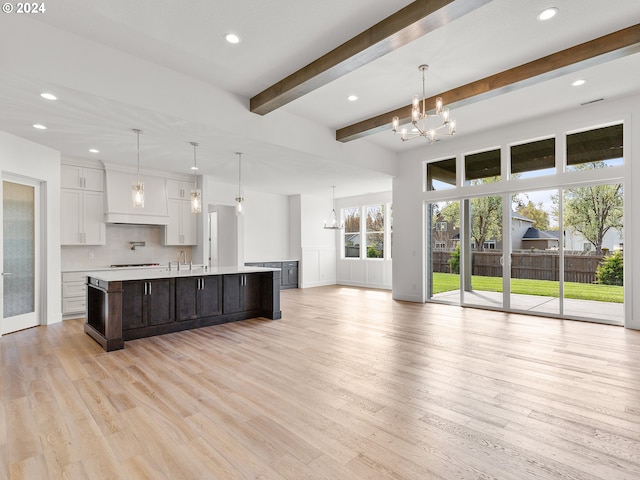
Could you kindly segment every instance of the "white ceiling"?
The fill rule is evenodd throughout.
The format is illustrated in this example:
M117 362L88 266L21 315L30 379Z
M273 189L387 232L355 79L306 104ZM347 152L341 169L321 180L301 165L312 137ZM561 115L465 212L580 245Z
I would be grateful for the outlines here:
M431 96L640 22L640 0L619 0L606 4L599 0L554 0L560 14L546 22L536 21L536 15L549 4L547 0L495 0L408 45L294 101L260 119L247 111L249 98L410 3L406 0L273 0L266 2L251 0L184 1L164 0L60 0L46 3L47 12L27 17L0 15L0 79L0 129L61 151L64 156L130 164L135 163L135 128L146 130L141 140L141 167L188 173L193 156L189 141L199 141L198 158L201 172L233 184L237 178L235 151L243 151L244 182L257 189L287 194L328 192L328 185L338 184L337 197L391 189L389 169L367 166L367 158L350 158L369 155L393 161L398 152L425 146L420 140L402 143L388 131L350 142L357 145L335 145L335 129L408 104L421 87L417 65L428 62L427 89ZM611 99L640 91L640 54L636 54L453 111L459 137L533 116L548 115L596 98ZM203 104L225 91L228 102L206 110ZM233 31L243 39L239 45L227 45L222 36ZM38 97L41 91L54 91L60 100L50 103ZM156 103L142 101L140 92L159 92ZM578 77L588 80L581 88L569 86ZM167 76L172 76L172 89L162 90ZM31 125L38 122L50 128L38 132ZM108 71L97 83L93 72ZM345 100L349 94L359 95L357 103ZM92 146L101 150L97 155L87 152ZM231 118L227 129L224 121L227 114Z

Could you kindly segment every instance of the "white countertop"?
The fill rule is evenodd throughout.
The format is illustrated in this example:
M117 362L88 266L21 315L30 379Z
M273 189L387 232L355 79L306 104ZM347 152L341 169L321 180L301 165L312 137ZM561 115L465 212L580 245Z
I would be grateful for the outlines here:
M229 274L266 272L275 271L280 271L279 268L253 267L222 267L206 269L201 267L190 270L186 267L178 271L174 268L170 271L166 268L154 267L126 269L128 268L115 268L107 270L97 270L87 271L87 276L108 282L115 281L142 280L200 276L209 276Z

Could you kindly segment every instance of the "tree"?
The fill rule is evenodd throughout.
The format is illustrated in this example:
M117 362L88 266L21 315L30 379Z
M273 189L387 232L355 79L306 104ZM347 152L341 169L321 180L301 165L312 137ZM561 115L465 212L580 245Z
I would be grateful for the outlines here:
M594 246L597 255L602 255L602 243L607 232L612 229L623 230L623 184L606 184L604 185L596 185L566 189L564 193L564 224L579 233ZM609 167L604 161L584 163L575 167L576 170L590 170ZM557 195L552 198L554 205L554 215L558 217L559 203Z
M476 197L471 200L471 237L475 244L477 250L483 250L485 241L492 239L500 240L502 235L502 200L500 196L488 196L486 197ZM460 227L460 210L458 202L452 202L444 207L439 213L440 216L450 222L456 227Z
M535 221L535 228L539 230L550 230L549 216L548 212L544 209L542 202L536 204L529 199L527 203L519 201L516 210L517 213L523 216L531 219Z
M493 239L500 240L502 233L502 198L499 196L488 196L484 197L476 197L471 200L471 236L475 243L477 250L484 250L484 244L486 240Z

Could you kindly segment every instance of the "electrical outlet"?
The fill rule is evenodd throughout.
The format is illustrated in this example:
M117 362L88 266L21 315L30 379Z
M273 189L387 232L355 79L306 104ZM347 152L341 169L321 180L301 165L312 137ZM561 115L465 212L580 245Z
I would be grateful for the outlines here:
M88 258L90 259L94 259L94 252L89 252L88 254Z

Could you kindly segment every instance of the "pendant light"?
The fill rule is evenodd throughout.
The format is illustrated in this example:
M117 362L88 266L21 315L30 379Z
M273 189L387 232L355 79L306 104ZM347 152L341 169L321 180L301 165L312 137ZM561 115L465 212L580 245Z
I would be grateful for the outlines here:
M196 176L197 168L196 149L199 144L195 142L189 142L193 146L194 154L194 164L193 168L194 174L194 185L191 191L191 212L196 214L201 212L202 208L201 190L197 188L197 178Z
M242 152L235 152L238 156L238 195L235 199L236 203L236 215L240 216L244 214L243 209L242 203L244 200L242 196L241 179L241 169L242 165L241 161L242 157Z
M131 129L136 133L137 137L137 178L136 182L133 186L132 191L132 202L134 208L144 208L144 184L140 180L140 154L139 141L140 135L144 132L139 129Z
M335 186L332 186L332 210L327 220L324 224L324 229L331 229L338 230L343 228L344 224L339 224L335 211Z

